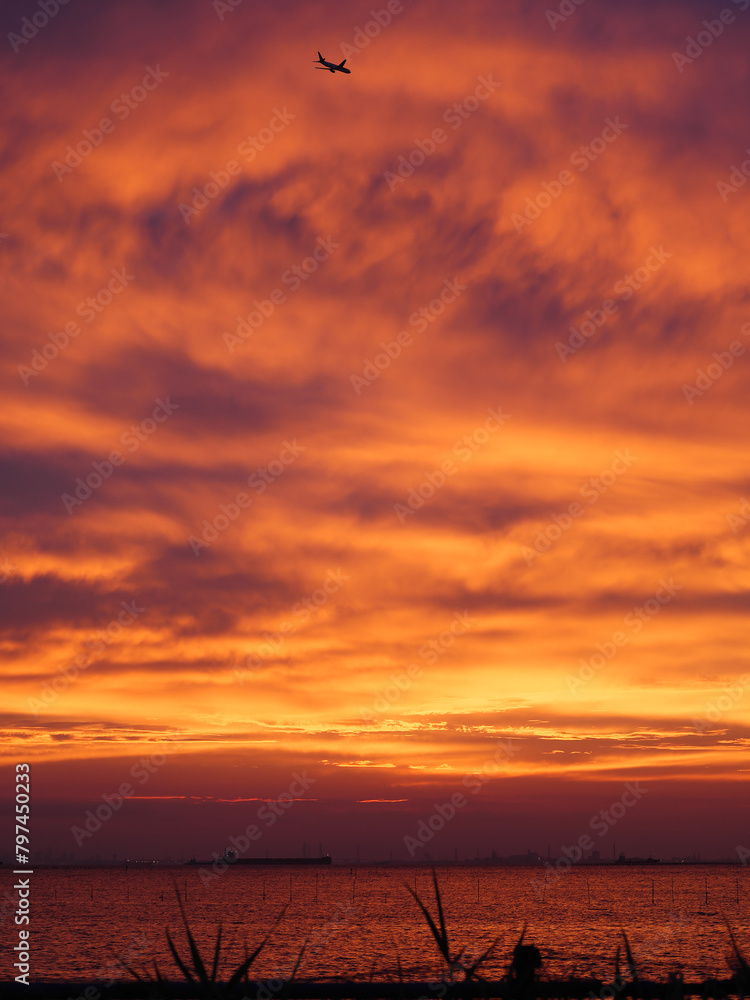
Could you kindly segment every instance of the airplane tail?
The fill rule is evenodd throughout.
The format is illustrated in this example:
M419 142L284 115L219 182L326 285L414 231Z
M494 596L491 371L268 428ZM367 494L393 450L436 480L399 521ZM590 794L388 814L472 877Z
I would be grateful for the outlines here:
M325 61L323 56L321 54L319 50L318 52L319 60L320 62L324 62Z

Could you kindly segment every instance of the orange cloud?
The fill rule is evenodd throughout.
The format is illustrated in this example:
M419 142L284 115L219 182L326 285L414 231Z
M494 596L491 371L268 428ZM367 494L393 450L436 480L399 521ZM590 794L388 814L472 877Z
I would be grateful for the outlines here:
M359 16L328 4L217 12L209 3L65 11L7 60L2 75L18 97L0 111L10 136L1 206L4 319L1 590L4 610L5 761L26 754L41 767L108 764L162 741L215 774L230 764L237 781L202 788L202 804L259 801L262 769L320 765L328 783L316 796L323 827L343 802L400 804L483 768L498 740L519 740L524 748L490 779L497 803L513 780L591 783L637 776L679 788L722 786L732 802L750 722L745 643L750 538L744 414L748 337L742 186L725 198L719 185L741 161L747 26L739 13L717 44L680 72L672 56L700 26L697 4L598 5L551 26L543 4L510 4L502 13L480 0L466 7L409 5L365 42ZM312 72L316 47L330 58L349 51L350 78ZM373 784L371 799L354 790L354 773ZM166 785L157 800L195 797ZM538 818L548 806L539 798L524 805ZM253 761L252 780L241 777L243 752Z

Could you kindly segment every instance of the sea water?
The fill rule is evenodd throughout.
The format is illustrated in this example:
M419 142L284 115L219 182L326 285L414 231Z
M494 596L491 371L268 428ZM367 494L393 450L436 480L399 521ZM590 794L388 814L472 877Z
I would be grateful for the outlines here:
M395 979L399 960L405 979L436 979L446 971L424 918L408 889L414 890L436 915L432 870L426 867L355 866L307 867L233 866L218 874L199 866L135 866L130 867L37 869L31 878L31 980L102 980L131 978L122 964L141 972L156 964L164 977L180 979L165 938L168 928L181 952L188 953L181 909L203 953L212 956L219 924L223 934L221 970L227 975L272 929L269 941L251 969L251 978L288 978L305 946L297 977L320 979ZM464 960L476 958L497 938L497 948L480 970L487 978L499 978L506 973L514 945L526 925L525 942L541 949L543 977L594 976L612 980L616 950L625 931L641 977L665 980L669 972L680 971L688 981L728 976L731 949L725 916L741 945L750 955L750 871L742 866L625 866L605 865L546 872L542 867L436 867L452 952L465 947ZM12 871L2 870L2 935L6 943L0 958L0 980L12 979L13 906Z

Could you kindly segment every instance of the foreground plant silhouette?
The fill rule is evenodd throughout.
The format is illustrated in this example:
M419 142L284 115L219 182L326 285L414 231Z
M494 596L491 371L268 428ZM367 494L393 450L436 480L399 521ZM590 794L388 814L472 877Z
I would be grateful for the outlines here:
M165 934L170 951L177 967L187 983L191 986L195 997L201 1000L215 1000L234 994L241 981L249 982L248 971L267 943L271 935L286 914L285 906L263 939L250 955L246 952L245 960L239 964L226 981L217 980L221 955L222 927L220 923L212 956L208 964L202 957L189 925L178 890L175 885L178 903L187 938L189 955L183 958L180 954L167 927ZM169 995L169 981L163 977L154 958L153 962L154 976L145 978L136 971L126 966L127 971L144 987L148 996L155 999ZM304 942L287 983L294 980L306 947ZM278 991L279 1000L284 1000L284 989Z
M424 916L442 957L447 964L451 982L456 971L462 972L466 981L472 980L484 982L483 978L477 974L477 970L491 955L499 942L499 936L470 966L461 962L467 946L462 947L455 955L451 954L438 882L436 873L433 868L432 875L437 907L439 927L436 923L429 911L416 892L409 885L405 886L418 905Z
M728 959L728 963L732 969L739 983L745 992L750 992L750 966L740 950L733 932L726 915L723 915L724 921L726 925L733 951L733 955Z

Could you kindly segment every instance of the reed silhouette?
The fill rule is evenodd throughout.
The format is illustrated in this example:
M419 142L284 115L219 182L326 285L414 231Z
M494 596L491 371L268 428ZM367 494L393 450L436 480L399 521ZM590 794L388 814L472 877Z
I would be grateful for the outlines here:
M259 945L250 954L245 944L245 958L234 970L226 981L218 980L222 945L222 924L218 928L212 958L204 961L190 928L176 884L175 890L187 940L189 955L182 957L167 927L165 931L168 945L176 966L190 988L190 995L199 1000L222 1000L227 997L235 997L241 984L249 988L250 983L248 972L265 947L273 932L284 917L287 907L283 908ZM174 995L173 983L163 977L154 959L153 963L154 975L141 976L136 970L126 967L127 971L145 988L148 997L157 1000ZM286 984L294 980L306 948L304 941L290 977L275 994L278 1000L286 1000Z

